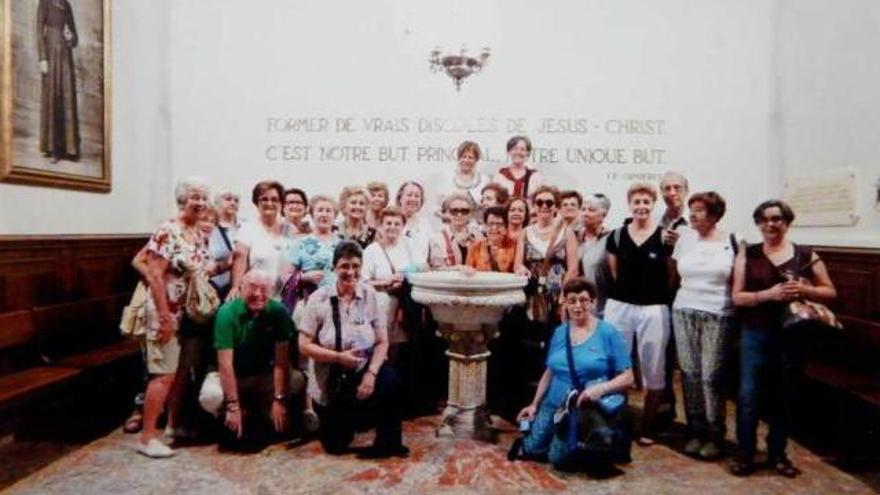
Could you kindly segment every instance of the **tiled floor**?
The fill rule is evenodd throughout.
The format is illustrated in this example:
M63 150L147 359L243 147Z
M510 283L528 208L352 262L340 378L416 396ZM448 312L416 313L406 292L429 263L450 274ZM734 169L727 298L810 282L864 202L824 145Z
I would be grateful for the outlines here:
M413 452L407 460L363 461L349 456L333 457L324 454L317 441L299 445L274 445L259 453L247 455L220 453L214 445L182 448L173 460L148 460L133 452L134 437L115 431L81 447L60 455L58 445L17 443L0 446L0 469L27 469L27 459L43 448L46 455L56 455L59 459L25 477L6 489L11 494L119 494L138 493L237 494L314 493L352 494L357 493L408 494L413 493L488 494L515 493L676 494L851 494L876 493L869 485L832 466L796 443L790 450L791 458L805 473L793 481L764 470L745 480L728 475L724 463L707 463L689 459L676 450L681 438L670 437L670 446L633 447L633 463L623 467L620 474L600 481L583 475L555 473L549 466L530 462L507 462L506 449L516 433L508 426L497 444L436 439L434 432L438 417L427 417L405 423L405 440ZM358 443L369 443L369 433L358 437Z

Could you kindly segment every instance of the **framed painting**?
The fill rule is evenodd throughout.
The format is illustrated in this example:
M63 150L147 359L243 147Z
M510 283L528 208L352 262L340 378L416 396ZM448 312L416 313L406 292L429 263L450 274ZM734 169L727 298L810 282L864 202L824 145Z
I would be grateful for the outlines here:
M110 0L0 0L0 62L2 66L2 82L0 86L0 126L3 130L0 148L0 181L39 186L109 192L111 188L111 49Z

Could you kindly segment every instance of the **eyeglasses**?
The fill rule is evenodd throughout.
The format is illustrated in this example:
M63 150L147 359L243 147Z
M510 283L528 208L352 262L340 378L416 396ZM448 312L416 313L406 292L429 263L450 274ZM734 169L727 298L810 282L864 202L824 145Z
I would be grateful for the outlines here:
M471 210L468 208L450 208L449 210L450 214L455 215L467 215L471 213Z
M289 200L284 202L285 205L305 205L305 202L300 200Z
M260 197L259 199L258 197L258 202L263 203L278 203L282 200L276 197Z
M585 306L591 304L593 301L593 299L589 297L583 296L581 297L568 297L565 299L565 303L572 306L577 305L583 305Z
M539 199L534 201L535 205L540 208L544 207L551 208L556 205L555 204L555 200L550 199L546 200Z
M780 215L771 215L773 216L763 217L760 219L760 223L779 223L784 221L784 218Z

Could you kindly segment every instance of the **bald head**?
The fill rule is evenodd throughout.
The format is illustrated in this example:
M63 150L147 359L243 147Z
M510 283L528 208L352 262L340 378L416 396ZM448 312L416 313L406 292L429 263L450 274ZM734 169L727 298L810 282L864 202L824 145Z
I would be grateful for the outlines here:
M253 269L246 273L242 280L240 289L244 302L251 311L261 311L266 305L269 295L274 284L272 278L264 271L257 269Z

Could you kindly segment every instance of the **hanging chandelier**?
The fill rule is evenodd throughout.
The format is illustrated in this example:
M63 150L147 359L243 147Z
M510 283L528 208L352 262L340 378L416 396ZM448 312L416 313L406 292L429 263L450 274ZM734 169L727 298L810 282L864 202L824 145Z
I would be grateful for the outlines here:
M483 48L479 56L467 56L466 49L463 45L458 54L442 54L439 47L431 51L431 56L429 60L431 71L435 73L443 72L452 79L456 87L456 91L460 91L463 80L472 75L479 73L488 63L490 52L488 47Z

